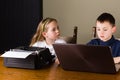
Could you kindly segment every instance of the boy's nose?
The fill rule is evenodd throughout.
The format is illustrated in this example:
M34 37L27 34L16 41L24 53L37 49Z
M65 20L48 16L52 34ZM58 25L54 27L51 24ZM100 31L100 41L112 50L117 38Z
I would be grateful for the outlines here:
M100 34L103 35L104 33L105 32L101 31Z

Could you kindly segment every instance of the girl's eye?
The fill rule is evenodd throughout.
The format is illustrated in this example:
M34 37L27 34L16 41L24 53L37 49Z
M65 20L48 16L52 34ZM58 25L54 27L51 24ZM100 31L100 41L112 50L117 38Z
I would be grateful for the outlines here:
M59 30L59 26L57 26L58 31Z
M54 27L52 31L55 31L56 29Z

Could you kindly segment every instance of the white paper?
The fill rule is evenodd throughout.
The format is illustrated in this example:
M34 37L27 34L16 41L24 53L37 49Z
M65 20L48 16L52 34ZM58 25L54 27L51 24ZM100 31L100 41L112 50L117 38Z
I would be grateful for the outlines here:
M120 69L120 64L118 62L116 65L115 63L116 71L119 71Z
M32 51L8 51L1 55L1 57L16 58L25 58L34 52Z

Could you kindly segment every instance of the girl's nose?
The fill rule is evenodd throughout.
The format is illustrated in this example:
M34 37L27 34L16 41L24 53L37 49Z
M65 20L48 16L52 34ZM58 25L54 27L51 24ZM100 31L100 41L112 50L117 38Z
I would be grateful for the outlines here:
M59 33L59 30L57 28L56 32Z
M56 32L59 36L60 35L60 31L58 30L56 30Z

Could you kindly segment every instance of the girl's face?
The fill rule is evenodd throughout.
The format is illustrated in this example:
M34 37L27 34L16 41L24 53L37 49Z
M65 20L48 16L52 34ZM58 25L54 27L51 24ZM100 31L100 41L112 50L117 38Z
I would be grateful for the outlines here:
M99 39L103 41L108 41L110 38L111 40L111 38L113 34L116 30L116 27L111 25L110 23L106 21L102 23L98 21L96 23L97 30L96 28L97 34Z
M44 32L44 37L48 40L53 40L54 41L58 38L60 34L57 22L55 21L50 22L48 25L47 23L47 27L46 25L47 29L45 33Z

